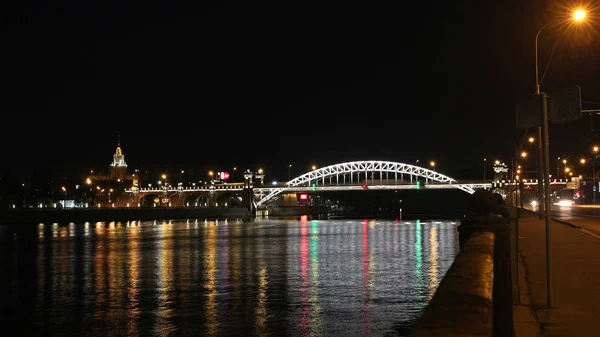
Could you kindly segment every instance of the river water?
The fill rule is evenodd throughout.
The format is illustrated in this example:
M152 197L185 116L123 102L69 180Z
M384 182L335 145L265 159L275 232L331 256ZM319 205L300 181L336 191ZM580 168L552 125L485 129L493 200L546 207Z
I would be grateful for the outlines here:
M4 336L208 336L407 336L413 323L429 300L458 252L457 223L452 221L336 220L313 220L304 217L291 220L222 221L189 220L64 224L44 224L14 227L0 227L1 304Z

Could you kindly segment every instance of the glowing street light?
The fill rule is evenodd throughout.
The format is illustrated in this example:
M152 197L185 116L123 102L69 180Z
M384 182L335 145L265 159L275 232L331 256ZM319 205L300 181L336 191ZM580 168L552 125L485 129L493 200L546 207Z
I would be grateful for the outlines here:
M61 188L64 193L63 206L63 208L66 208L66 194L67 192L66 187L62 186Z
M533 137L529 137L528 139L529 143L534 143L535 142L535 138Z
M435 172L435 165L436 165L435 161L431 161L430 164L430 165Z
M316 168L316 165L312 165L312 170L316 170L317 166Z
M585 19L586 15L586 11L582 9L577 9L573 14L573 19L576 21L581 21Z

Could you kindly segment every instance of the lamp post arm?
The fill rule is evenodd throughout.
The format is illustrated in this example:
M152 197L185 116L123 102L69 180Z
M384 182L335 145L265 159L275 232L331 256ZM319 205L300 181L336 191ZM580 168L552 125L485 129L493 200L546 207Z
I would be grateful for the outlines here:
M538 40L539 36L543 29L555 22L549 22L542 26L538 31L535 38L535 74L536 90L536 94L539 95L540 93L539 75L538 56Z

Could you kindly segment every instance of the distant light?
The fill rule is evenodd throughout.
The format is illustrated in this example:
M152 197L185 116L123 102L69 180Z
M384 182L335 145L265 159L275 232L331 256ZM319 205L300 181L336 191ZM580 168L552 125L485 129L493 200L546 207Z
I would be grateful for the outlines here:
M531 202L531 206L535 208L537 206L537 202L538 201L534 200L532 201Z

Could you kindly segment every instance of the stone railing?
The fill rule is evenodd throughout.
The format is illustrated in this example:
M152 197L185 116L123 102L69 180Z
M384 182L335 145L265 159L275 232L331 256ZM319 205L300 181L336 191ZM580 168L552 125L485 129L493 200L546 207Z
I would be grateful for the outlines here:
M512 308L514 296L512 250L516 240L512 235L511 224L508 220L513 220L510 210L503 206L502 197L485 190L476 191L472 200L472 210L474 214L463 219L458 227L460 250L451 266L439 285L433 297L415 324L411 332L411 337L435 337L439 336L452 337L464 336L515 337Z
M493 336L493 294L494 272L494 248L495 234L490 232L479 232L474 234L469 238L440 283L438 289L413 328L410 337L424 337Z

